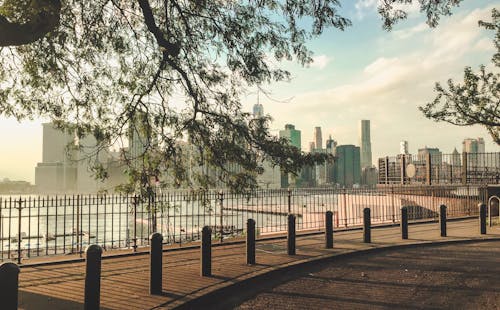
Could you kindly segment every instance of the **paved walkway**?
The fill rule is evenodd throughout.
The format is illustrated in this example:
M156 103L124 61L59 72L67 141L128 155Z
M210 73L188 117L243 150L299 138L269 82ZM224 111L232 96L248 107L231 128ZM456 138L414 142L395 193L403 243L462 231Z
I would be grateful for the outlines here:
M392 309L500 309L500 241L461 244L453 243L413 248L395 248L365 256L346 257L322 262L296 271L288 277L278 277L253 283L252 289L246 290L243 298L229 305L211 305L218 309L234 308L244 310L275 309L360 309L365 310Z
M102 264L101 305L104 309L133 309L174 308L201 296L240 281L284 267L345 253L406 244L426 243L436 241L493 238L500 238L500 228L488 229L488 235L484 236L479 235L478 219L455 221L448 223L448 237L442 239L439 235L439 224L435 223L409 225L409 240L401 240L399 227L372 229L372 244L363 244L361 230L339 232L335 233L335 249L324 249L323 235L312 235L297 238L297 255L289 257L286 253L286 239L261 241L257 243L257 265L253 266L245 265L245 244L233 244L214 247L212 251L213 261L211 277L200 277L199 272L199 249L193 249L164 252L163 294L158 296L149 295L148 282L149 276L148 255L137 255L105 259ZM51 265L30 266L22 267L20 277L20 309L81 309L83 301L84 273L85 264L82 262Z

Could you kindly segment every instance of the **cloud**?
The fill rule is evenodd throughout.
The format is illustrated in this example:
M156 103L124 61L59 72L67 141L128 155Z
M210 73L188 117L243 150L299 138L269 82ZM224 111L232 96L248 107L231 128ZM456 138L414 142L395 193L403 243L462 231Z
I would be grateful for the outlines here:
M495 147L485 130L481 127L458 127L443 123L434 123L423 116L417 108L434 99L433 87L436 81L445 82L449 77L461 81L464 66L473 65L470 61L490 63L490 56L478 58L477 53L491 49L491 35L477 26L478 19L489 19L491 7L466 13L456 14L445 20L435 29L424 28L422 24L405 29L398 34L387 34L387 44L393 43L396 36L398 52L385 53L383 49L350 80L322 90L303 93L296 96L292 104L284 105L268 106L268 112L276 118L276 128L287 122L295 124L297 128L302 130L302 143L304 150L312 139L313 126L322 126L324 138L330 134L342 144L357 143L357 122L361 119L372 119L372 128L372 141L374 157L398 153L400 140L409 140L414 149L426 145L439 147L445 152L451 152L454 147L460 147L461 140L467 136L483 136L487 141L487 149L494 151Z
M332 58L331 58L326 55L319 55L313 57L313 61L310 65L310 67L315 68L322 70L323 69L331 62Z
M378 7L382 4L382 0L357 0L355 4L356 14L357 18L360 20L364 19L367 15L377 13ZM416 15L415 13L419 12L420 8L419 3L416 1L410 4L393 4L394 10L402 10L408 13L409 17Z

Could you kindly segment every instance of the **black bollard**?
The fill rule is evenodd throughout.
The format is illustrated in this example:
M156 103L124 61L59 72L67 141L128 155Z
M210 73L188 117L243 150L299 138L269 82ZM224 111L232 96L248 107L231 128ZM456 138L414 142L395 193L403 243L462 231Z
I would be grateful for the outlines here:
M330 210L325 213L325 247L328 248L333 248L333 214Z
M441 205L440 208L440 215L439 220L441 233L441 237L446 237L447 235L447 228L446 226L447 216L446 212L447 208L445 205Z
M8 262L0 264L0 299L3 306L0 308L7 310L18 310L18 287L19 281L18 281L20 269L15 263Z
M487 233L486 228L487 207L486 204L481 204L480 202L479 206L480 216L479 215L480 223L480 234L485 234Z
M371 212L370 208L365 208L363 211L363 239L364 243L371 243Z
M201 257L201 276L211 276L211 237L212 231L209 226L205 226L202 230L202 234Z
M408 211L407 207L402 207L401 210L401 221L400 225L401 229L401 233L402 239L408 239Z
M154 295L158 295L162 293L162 260L163 256L162 245L163 238L161 234L156 232L150 236L150 294Z
M84 296L84 310L94 310L99 309L100 303L100 291L101 269L102 248L98 245L89 245L85 251L86 259L85 289Z
M252 219L248 219L247 222L247 226L246 247L246 257L247 264L254 264L256 263L255 250L256 245L255 228L255 221Z
M295 215L289 213L288 218L288 224L287 245L287 251L288 255L295 255L296 253L296 226L295 228L296 219Z

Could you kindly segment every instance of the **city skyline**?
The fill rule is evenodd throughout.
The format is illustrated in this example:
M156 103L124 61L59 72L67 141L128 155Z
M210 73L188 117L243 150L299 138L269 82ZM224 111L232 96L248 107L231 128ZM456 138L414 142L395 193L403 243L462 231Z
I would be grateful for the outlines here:
M275 134L288 123L293 124L302 132L302 150L307 151L309 141L313 141L313 128L320 125L324 137L331 135L340 144L357 144L356 122L362 119L370 119L373 163L378 157L398 153L400 140L408 140L411 154L426 145L438 147L445 153L451 153L454 148L462 150L462 141L466 138L484 137L486 152L500 151L482 126L460 127L428 120L416 108L433 99L434 81L445 82L449 77L460 81L463 75L463 68L470 65L475 71L480 64L490 65L493 52L492 33L477 27L477 20L489 20L496 2L487 0L464 1L459 8L453 9L453 15L441 18L440 25L435 29L429 29L424 22L424 17L420 12L411 11L408 20L402 22L391 32L383 31L376 10L376 1L361 0L344 3L343 12L353 20L353 25L344 32L329 30L319 38L310 42L314 61L309 68L303 68L291 62L282 63L284 67L292 72L291 82L261 86L271 92L272 100L261 94L260 102L266 111L274 120L271 126ZM4 146L0 155L0 178L19 179L34 181L33 167L42 159L42 124L45 120L24 121L19 125L16 120L2 117L0 121L0 140ZM251 111L258 95L250 88L247 96L242 98L244 111Z

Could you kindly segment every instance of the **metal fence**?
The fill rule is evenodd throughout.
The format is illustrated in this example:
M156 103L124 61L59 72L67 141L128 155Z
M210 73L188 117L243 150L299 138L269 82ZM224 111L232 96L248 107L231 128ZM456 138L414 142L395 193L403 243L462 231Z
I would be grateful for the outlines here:
M378 162L379 170L378 176L379 184L425 184L429 185L434 184L500 184L500 152L493 153L479 153L431 154L419 155L403 154L395 156L380 158Z
M148 237L153 232L161 232L166 244L179 244L199 240L203 226L210 226L216 239L223 240L244 234L247 218L255 219L258 236L264 236L287 231L287 214L292 213L297 216L297 230L321 230L324 226L324 213L331 210L334 215L334 225L335 229L362 226L363 208L371 208L373 225L399 222L401 206L409 207L409 220L417 220L437 218L440 204L448 206L448 215L452 217L478 215L477 203L487 201L485 187L461 186L393 186L375 189L325 189L259 190L247 195L236 194L225 191L174 191L162 193L148 199L135 196L109 195L41 196L0 197L0 260L72 253L81 253L88 244L98 244L105 249L134 248L148 245Z

